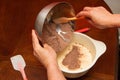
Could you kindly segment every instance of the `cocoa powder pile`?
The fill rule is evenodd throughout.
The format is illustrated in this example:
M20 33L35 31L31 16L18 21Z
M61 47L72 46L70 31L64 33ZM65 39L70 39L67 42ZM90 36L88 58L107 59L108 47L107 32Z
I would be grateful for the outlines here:
M66 55L62 62L63 65L68 67L68 69L75 69L80 68L80 63L81 63L79 59L81 54L80 55L79 48L77 46L73 46L72 50Z

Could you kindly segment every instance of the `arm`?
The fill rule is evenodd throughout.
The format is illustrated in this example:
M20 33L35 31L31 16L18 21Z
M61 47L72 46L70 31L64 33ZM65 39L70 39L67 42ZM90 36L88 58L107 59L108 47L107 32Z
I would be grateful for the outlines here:
M62 73L57 64L52 65L52 64L47 67L48 80L66 80Z
M33 48L34 54L38 59L44 66L47 70L47 72L48 80L66 80L64 76L58 66L56 58L56 53L55 52L49 45L45 44L44 43L44 48L39 45L39 41L38 40L37 35L36 35L34 30L32 30L32 38Z
M77 17L83 16L87 17L86 18L90 23L98 28L102 29L107 28L116 27L120 27L120 14L113 14L109 12L103 7L86 7L82 10L84 11L79 12L77 15Z

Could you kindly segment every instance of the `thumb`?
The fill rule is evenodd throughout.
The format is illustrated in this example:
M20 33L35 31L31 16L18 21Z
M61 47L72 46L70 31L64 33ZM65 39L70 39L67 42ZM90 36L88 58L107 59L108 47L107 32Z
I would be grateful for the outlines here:
M75 16L78 17L78 18L82 16L89 18L91 18L89 11L82 11L80 12Z

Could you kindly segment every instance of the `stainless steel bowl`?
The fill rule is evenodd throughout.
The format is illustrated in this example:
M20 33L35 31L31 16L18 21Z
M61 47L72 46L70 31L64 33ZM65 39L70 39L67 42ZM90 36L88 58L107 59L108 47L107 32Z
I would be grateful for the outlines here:
M70 3L64 2L56 2L52 3L43 8L39 13L36 19L35 24L35 28L39 35L43 34L42 33L42 30L45 25L45 23L49 23L53 21L52 20L57 18L64 17L71 17L75 16L75 12L72 6L73 5L68 4Z

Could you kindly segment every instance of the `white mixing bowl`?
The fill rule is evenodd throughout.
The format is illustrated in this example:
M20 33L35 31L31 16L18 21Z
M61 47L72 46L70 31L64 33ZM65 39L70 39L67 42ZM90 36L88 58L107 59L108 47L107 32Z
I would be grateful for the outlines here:
M92 58L92 63L90 65L83 69L82 70L72 71L65 70L61 65L60 67L59 60L59 56L58 59L58 63L60 68L63 72L66 77L71 78L76 78L82 76L87 73L89 69L93 66L94 66L94 65L100 56L103 55L103 54L106 50L106 45L101 41L100 41L93 39L90 37L82 33L74 32L73 41L74 42L75 41L81 44L82 45L83 45L91 52Z

